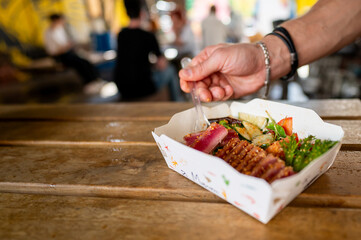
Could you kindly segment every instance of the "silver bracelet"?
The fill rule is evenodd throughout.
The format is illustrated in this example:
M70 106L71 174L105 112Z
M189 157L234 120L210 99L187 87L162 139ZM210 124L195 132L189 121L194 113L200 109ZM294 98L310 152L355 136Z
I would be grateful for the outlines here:
M265 99L267 99L269 91L269 83L271 71L270 64L270 58L269 54L268 49L264 43L260 41L261 42L257 42L257 43L261 48L263 52L265 57L265 61L266 73L264 85L265 87L265 91L263 97Z

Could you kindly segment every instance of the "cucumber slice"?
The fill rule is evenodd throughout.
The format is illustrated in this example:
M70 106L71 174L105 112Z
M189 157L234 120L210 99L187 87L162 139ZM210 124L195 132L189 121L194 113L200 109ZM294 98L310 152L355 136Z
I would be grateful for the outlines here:
M259 127L253 124L246 121L242 121L243 126L244 126L247 131L248 135L250 136L251 140L263 134Z
M268 145L272 144L274 140L274 136L271 134L265 134L254 138L252 141L253 144L257 146Z
M268 118L260 116L240 112L239 114L238 112L238 118L242 120L244 120L255 125L259 128L262 129L266 127L268 123Z
M249 141L251 141L251 138L247 132L246 128L236 127L235 126L235 130L245 139Z

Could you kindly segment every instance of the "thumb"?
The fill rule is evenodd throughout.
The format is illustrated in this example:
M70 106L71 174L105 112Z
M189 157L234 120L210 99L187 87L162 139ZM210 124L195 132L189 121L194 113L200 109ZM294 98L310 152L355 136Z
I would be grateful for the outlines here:
M219 62L215 56L211 56L211 57L202 62L200 62L197 64L189 66L186 68L182 69L179 73L180 78L184 79L182 80L195 81L202 80L221 69Z

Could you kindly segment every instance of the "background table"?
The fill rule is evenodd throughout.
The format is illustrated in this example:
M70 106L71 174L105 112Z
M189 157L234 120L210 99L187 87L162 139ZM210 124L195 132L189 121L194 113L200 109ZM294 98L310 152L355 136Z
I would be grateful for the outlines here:
M191 103L131 103L96 105L0 105L0 239L232 239L360 239L361 232L361 104L359 99L347 100L316 100L305 103L289 103L313 109L327 122L341 126L345 132L343 144L332 167L267 224L263 224L214 195L168 168L150 133L154 128L166 124L173 114L192 107Z

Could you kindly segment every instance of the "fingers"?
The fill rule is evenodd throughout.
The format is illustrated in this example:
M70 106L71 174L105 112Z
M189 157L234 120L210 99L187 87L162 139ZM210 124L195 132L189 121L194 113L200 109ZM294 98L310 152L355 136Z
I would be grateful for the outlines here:
M196 82L196 88L202 102L218 101L222 101L227 100L231 97L233 96L233 89L232 87L224 76L220 74L212 74L211 76L201 81ZM193 86L191 86L190 88L190 92L191 90Z
M209 58L204 61L199 63L199 64L182 69L179 73L180 78L185 80L192 81L198 81L203 79L215 72L219 71L221 69L221 65L218 63L220 62L217 58L213 57L215 58Z
M190 93L193 87L193 82L197 81L197 87L200 97L201 101L205 102L226 100L230 98L233 94L233 89L230 85L225 77L219 73L227 56L223 51L216 51L220 50L228 44L219 44L212 46L206 48L192 60L192 62L189 67L183 69L179 72L180 82L180 86L183 91L187 93Z
M215 72L220 71L222 66L223 61L222 59L228 57L223 54L217 54L217 50L223 48L227 44L217 44L219 45L214 45L206 48L199 54L195 57L194 57L190 66L180 71L179 74L180 79L183 79L189 81L198 81L203 79ZM211 56L216 55L218 56Z
M224 75L217 73L219 74L216 74L212 75L212 82L210 86L209 87L210 93L211 91L213 101L223 101L229 99L233 94L233 89L231 85L230 85L228 81L224 76Z
M180 79L180 86L183 91L187 93L190 93L193 87L193 82L189 81L186 81L182 79ZM208 88L208 87L210 84L210 79L208 78L206 78L201 81L196 82L197 86L197 88ZM206 85L201 85L204 84Z

